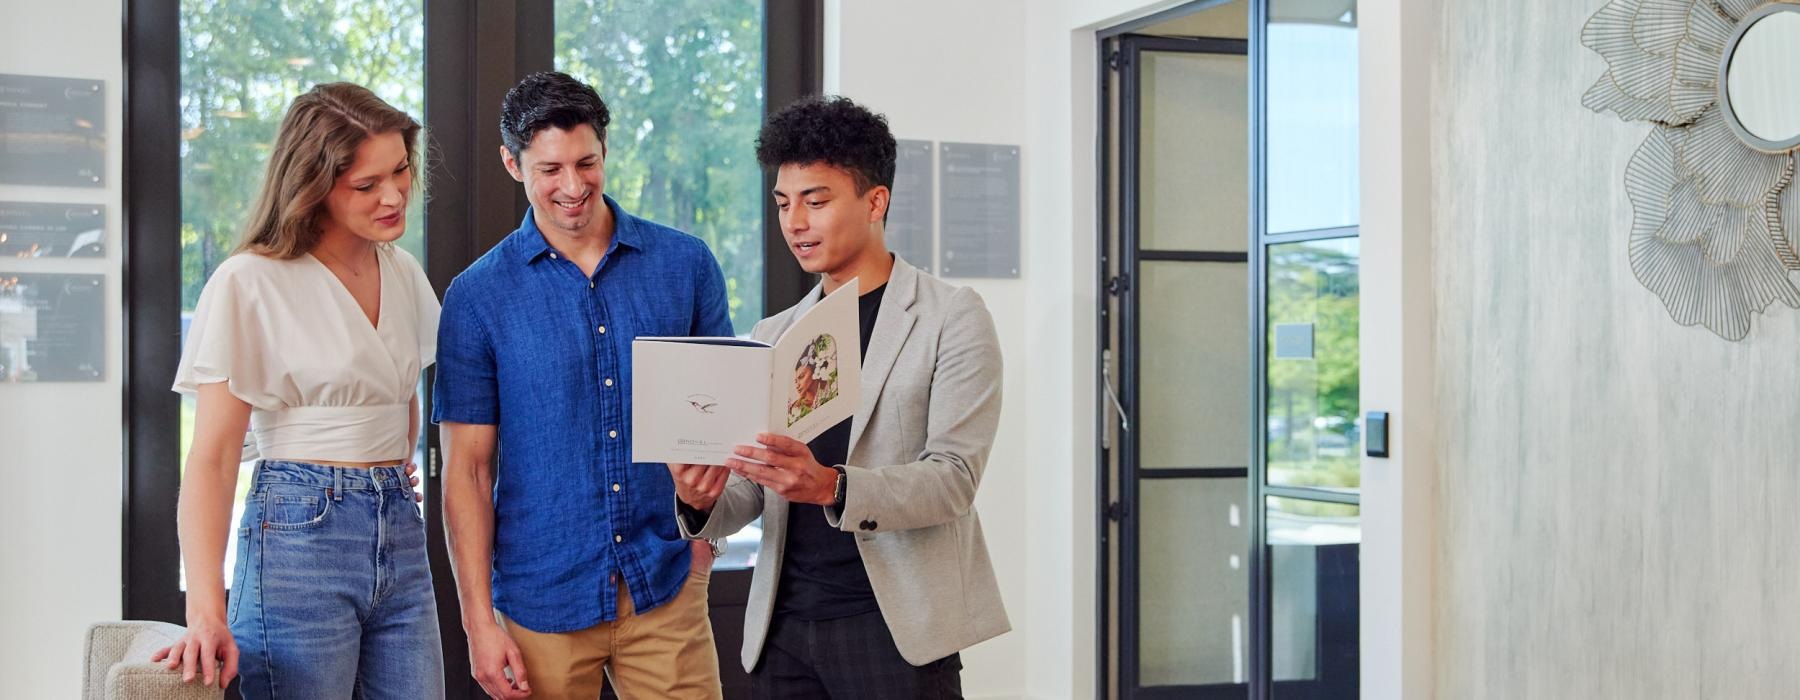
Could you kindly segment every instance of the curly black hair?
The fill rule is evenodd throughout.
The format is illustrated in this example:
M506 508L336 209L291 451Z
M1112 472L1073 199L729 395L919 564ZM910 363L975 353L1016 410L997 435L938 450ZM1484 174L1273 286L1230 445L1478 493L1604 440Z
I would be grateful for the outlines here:
M886 119L842 96L813 96L789 105L770 117L760 131L756 151L759 164L773 170L789 164L808 165L822 163L843 169L852 175L859 196L877 185L893 188L898 147Z
M593 88L562 72L544 71L530 74L508 91L503 101L500 119L500 127L503 144L515 159L527 147L538 132L547 128L572 129L582 124L591 124L599 139L604 143L610 119L609 109Z

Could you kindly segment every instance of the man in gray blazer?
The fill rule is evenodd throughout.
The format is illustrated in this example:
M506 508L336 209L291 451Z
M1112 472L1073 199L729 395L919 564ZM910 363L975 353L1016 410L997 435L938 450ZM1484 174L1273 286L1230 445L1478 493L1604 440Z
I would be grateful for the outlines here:
M882 236L895 171L896 145L885 119L842 97L802 100L771 117L758 138L758 160L778 173L774 196L784 239L804 270L821 275L821 284L796 305L755 325L752 337L771 342L824 295L855 278L859 281L862 354L861 404L855 415L808 443L766 433L724 468L670 464L676 482L678 522L688 538L721 538L762 517L762 548L749 596L742 659L759 697L914 698L960 697L960 650L1009 630L974 503L998 423L1001 403L1002 360L993 322L979 295L921 272L887 250Z

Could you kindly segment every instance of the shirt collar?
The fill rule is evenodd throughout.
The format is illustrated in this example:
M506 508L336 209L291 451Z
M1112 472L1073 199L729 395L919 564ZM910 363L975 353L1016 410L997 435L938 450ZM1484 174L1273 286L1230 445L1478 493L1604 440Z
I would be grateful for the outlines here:
M528 206L520 225L511 238L515 259L520 264L529 264L554 250L535 223L533 210ZM641 251L644 246L643 221L627 213L609 196L603 195L603 201L611 213L614 223L614 234L605 256L610 257L620 245Z

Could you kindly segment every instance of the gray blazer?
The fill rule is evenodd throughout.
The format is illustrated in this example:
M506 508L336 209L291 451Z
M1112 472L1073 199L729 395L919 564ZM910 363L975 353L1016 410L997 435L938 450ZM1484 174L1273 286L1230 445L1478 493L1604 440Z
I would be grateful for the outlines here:
M904 659L921 666L1010 630L973 502L999 422L1003 363L992 319L978 294L920 272L897 256L862 367L861 404L853 420L842 513L825 510L829 525L854 534L882 614ZM761 486L733 475L702 527L677 515L684 537L702 538L724 537L762 516L762 543L747 606L742 659L746 671L755 667L769 627L785 544L788 501L765 496ZM756 324L751 336L770 343L822 296L817 286L799 304Z

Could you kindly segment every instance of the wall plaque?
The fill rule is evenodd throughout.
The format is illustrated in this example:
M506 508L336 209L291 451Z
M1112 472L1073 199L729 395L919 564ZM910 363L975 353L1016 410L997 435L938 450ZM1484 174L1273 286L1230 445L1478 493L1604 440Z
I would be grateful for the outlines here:
M886 242L889 249L921 270L932 272L934 267L935 209L933 202L934 195L933 141L899 140L894 186L885 229Z
M89 258L104 256L105 230L104 206L95 204L32 203L0 201L0 258Z
M947 277L978 278L1018 278L1020 274L1020 151L1019 146L957 143L942 143L939 150L939 199L942 208L939 275Z
M104 186L106 148L104 83L100 81L6 74L0 74L0 183L25 185L99 187Z
M104 377L104 275L93 274L0 273L0 382L102 381Z

